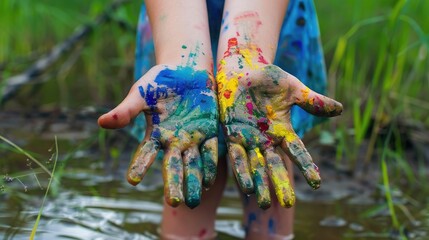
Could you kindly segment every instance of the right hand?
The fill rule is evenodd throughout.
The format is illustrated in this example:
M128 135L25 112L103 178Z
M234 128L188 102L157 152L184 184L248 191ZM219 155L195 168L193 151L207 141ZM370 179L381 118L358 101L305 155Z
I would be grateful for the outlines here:
M190 67L158 65L150 70L133 85L126 98L114 109L100 117L98 122L101 127L110 129L121 128L129 124L131 119L135 117L141 112L145 114L147 125L145 138L136 151L127 173L128 182L133 185L137 185L141 181L160 150L164 150L163 168L164 190L165 201L174 208L184 201L188 207L195 208L200 202L202 191L202 185L207 188L213 184L216 175L218 152L218 117L217 102L213 76L204 70L196 70Z

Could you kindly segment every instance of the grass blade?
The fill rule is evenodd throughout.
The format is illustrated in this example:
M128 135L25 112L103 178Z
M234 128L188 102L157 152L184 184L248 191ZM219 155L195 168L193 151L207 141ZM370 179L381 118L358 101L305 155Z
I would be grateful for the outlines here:
M34 225L30 236L30 240L34 240L34 239L38 226L44 206L49 190L52 182L54 178L54 174L56 166L58 159L58 145L57 138L55 135L55 147L56 151L54 164L53 166L51 178L50 177L49 182L43 199L41 207L40 207L38 215L36 221Z

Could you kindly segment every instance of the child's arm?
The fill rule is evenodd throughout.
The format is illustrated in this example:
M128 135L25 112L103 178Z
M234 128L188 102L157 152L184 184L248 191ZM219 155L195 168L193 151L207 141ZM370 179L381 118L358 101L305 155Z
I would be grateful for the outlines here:
M165 199L171 206L177 206L184 200L189 207L196 207L200 201L202 185L209 187L213 182L216 174L217 154L217 103L212 72L212 59L206 5L204 0L146 0L150 22L153 32L157 65L152 68L133 85L126 98L114 109L99 118L99 125L105 128L120 128L129 124L132 118L136 117L141 111L145 113L147 124L145 139L136 151L128 171L128 181L134 185L139 183L154 160L159 150L164 150L163 170Z
M256 193L258 204L261 208L269 208L271 203L268 178L272 181L279 202L284 207L289 207L293 205L295 200L293 189L289 182L286 167L278 151L283 151L297 164L309 183L314 188L318 188L320 184L320 178L317 167L302 142L292 128L290 121L290 109L295 103L312 114L329 117L339 115L342 110L342 104L312 91L293 76L272 64L275 56L280 29L286 11L287 1L276 0L269 3L263 0L227 0L225 4L223 25L219 42L218 55L218 72L217 77L220 118L227 136L228 151L233 169L242 191L246 193Z

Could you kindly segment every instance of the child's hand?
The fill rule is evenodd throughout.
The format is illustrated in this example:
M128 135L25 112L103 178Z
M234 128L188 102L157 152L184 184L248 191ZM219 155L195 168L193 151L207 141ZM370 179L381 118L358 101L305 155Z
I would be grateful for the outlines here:
M243 192L248 194L256 192L258 204L261 208L269 208L271 203L268 178L269 176L274 187L278 200L283 207L290 207L294 204L295 198L293 189L289 183L287 171L284 163L278 151L284 151L299 168L305 177L310 186L315 189L320 186L320 178L317 166L313 162L311 157L300 139L294 131L290 122L290 109L295 103L311 114L328 117L339 115L342 111L342 104L314 92L304 85L295 77L287 73L275 65L245 62L248 58L244 55L239 57L233 56L221 60L217 77L220 118L227 136L228 152L233 171Z
M165 198L169 205L177 206L185 199L186 205L192 208L197 206L200 202L202 186L209 187L213 184L216 174L218 151L218 142L217 138L218 128L217 121L218 117L217 102L213 84L213 78L207 71L195 70L190 67L183 67L160 65L154 67L133 85L128 95L119 106L99 118L99 125L105 128L120 128L129 124L131 119L143 111L146 117L147 125L145 138L136 151L128 171L128 181L133 185L139 184L160 150L164 150L163 171ZM185 182L183 186L183 175Z

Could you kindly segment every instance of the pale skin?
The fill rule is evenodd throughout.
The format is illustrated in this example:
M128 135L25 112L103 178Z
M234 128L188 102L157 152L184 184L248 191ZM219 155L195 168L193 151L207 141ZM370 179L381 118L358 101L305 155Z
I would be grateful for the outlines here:
M159 150L165 150L163 170L165 197L161 234L164 239L184 238L209 239L215 235L214 224L216 212L226 180L226 158L217 158L217 124L218 112L226 137L230 165L242 192L247 194L254 193L245 202L244 223L248 232L246 239L275 239L293 233L293 209L285 209L295 204L290 158L301 170L311 186L316 189L320 183L320 176L308 153L290 125L290 108L294 103L314 114L324 116L334 116L341 113L342 107L338 102L318 94L305 87L300 81L272 64L275 54L280 29L288 2L277 0L269 4L261 0L226 0L224 10L224 25L231 24L228 29L221 32L218 49L218 72L215 84L212 71L213 61L211 51L207 14L205 1L197 0L166 1L148 0L146 2L154 39L157 65L134 84L126 98L113 110L100 117L99 125L106 128L122 128L141 112L145 113L147 121L146 137L135 153L128 172L128 181L134 185L140 182ZM274 222L279 226L274 233L268 226ZM216 84L218 88L219 112L216 103ZM202 124L186 124L198 120ZM201 191L202 186L211 190ZM196 103L191 99L202 100Z

